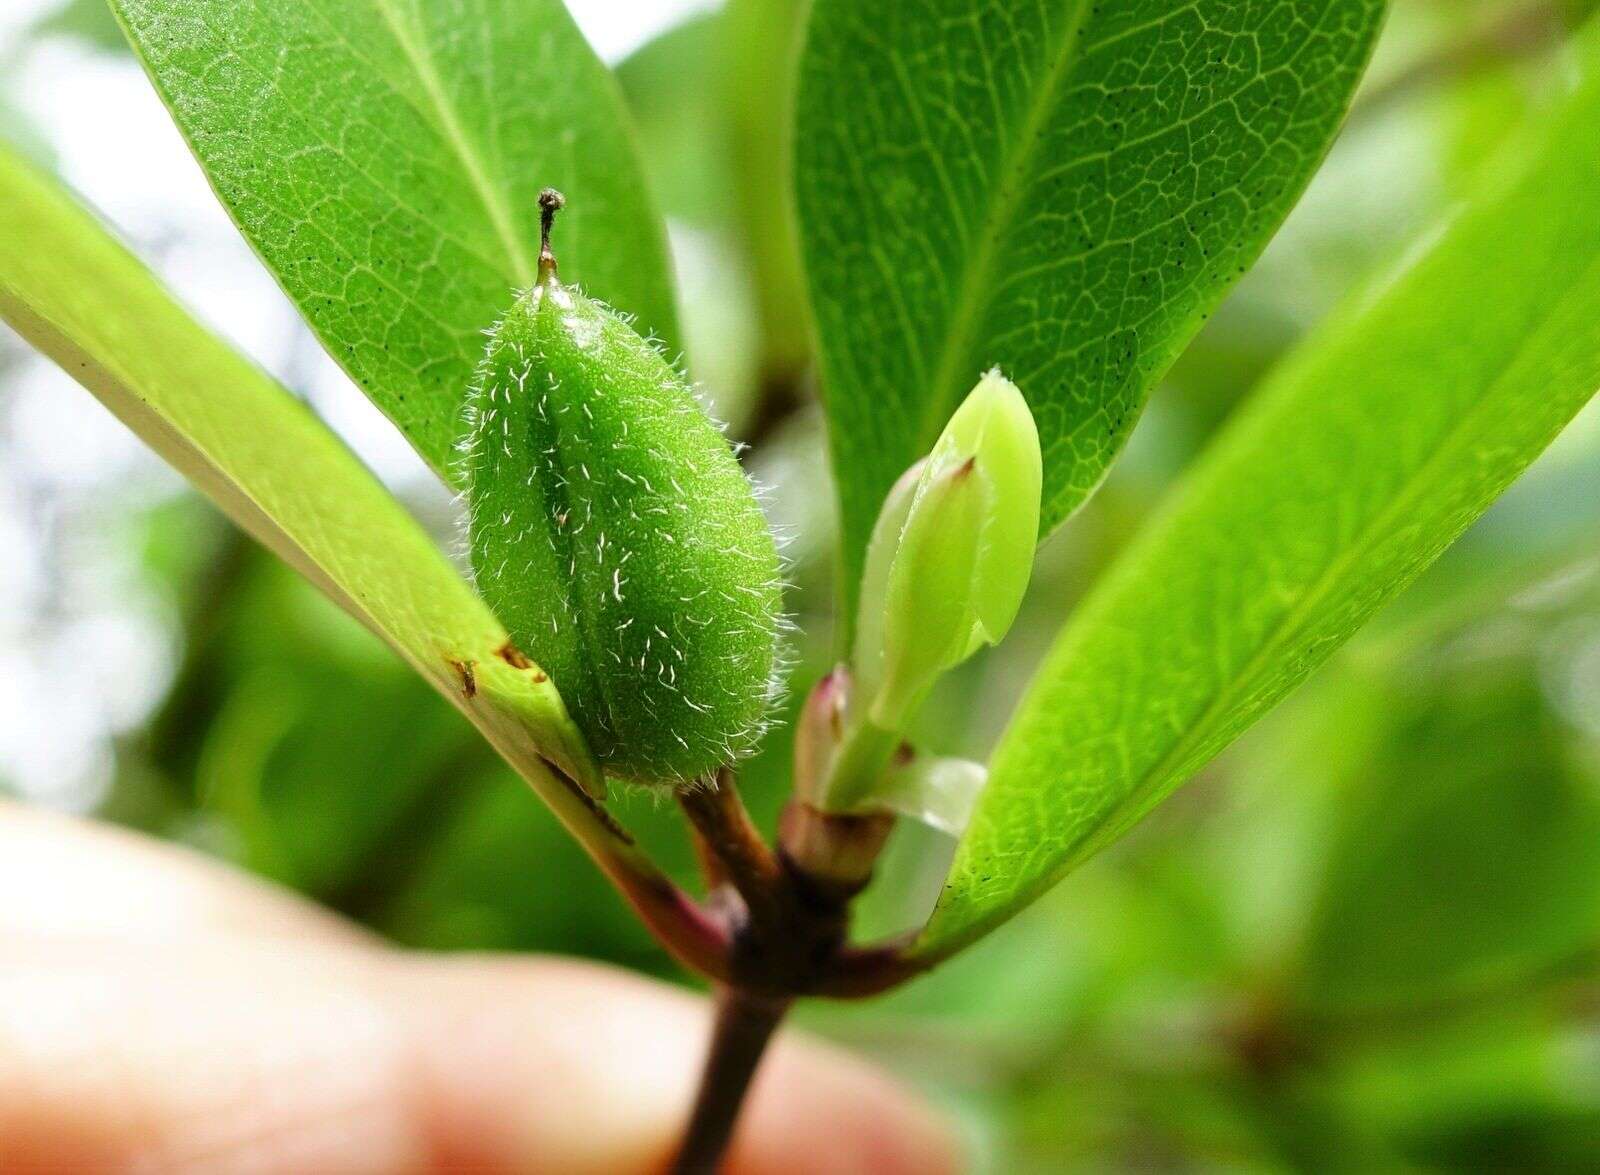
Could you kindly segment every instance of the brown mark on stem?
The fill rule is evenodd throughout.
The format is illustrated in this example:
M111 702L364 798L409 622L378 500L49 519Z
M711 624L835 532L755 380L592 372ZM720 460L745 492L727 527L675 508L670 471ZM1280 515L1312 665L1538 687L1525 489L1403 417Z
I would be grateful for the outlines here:
M561 785L584 805L617 841L626 846L633 847L636 843L634 838L596 798L592 795L576 780L551 759L543 758L543 764Z

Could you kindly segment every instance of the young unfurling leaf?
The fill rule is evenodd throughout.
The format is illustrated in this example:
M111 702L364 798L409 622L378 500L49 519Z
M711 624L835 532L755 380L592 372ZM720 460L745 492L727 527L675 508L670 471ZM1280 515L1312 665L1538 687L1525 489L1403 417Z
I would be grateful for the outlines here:
M781 590L776 544L731 447L697 403L681 375L618 314L558 280L547 240L538 279L494 329L469 402L471 432L463 464L470 507L470 551L479 589L524 651L549 673L603 766L619 777L643 783L686 784L749 751L761 731L778 684ZM542 199L547 229L561 198L548 192Z

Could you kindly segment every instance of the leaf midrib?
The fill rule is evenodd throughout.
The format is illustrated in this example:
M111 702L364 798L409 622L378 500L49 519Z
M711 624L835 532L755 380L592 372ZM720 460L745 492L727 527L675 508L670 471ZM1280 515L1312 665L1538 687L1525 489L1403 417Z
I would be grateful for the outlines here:
M967 261L961 270L960 293L945 333L947 339L917 440L917 452L924 450L941 431L963 390L961 366L966 360L985 305L984 292L989 285L1005 233L1028 191L1025 181L1047 122L1054 112L1061 89L1083 55L1075 52L1092 6L1090 0L1067 0L1070 7L1055 61L1035 93L1016 139L1000 167L997 194L981 220L976 244L967 251Z
M493 183L478 151L466 131L425 46L416 40L411 29L395 10L393 0L372 0L374 8L389 29L422 86L424 92L437 117L443 140L456 155L495 232L505 248L519 289L531 285L534 278L534 269L507 202L498 187Z

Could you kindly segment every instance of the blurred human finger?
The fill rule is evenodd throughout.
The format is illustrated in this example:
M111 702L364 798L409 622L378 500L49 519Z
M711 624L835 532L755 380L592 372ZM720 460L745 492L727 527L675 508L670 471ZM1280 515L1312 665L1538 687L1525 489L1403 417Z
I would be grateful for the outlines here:
M372 936L284 892L250 880L191 853L58 816L0 804L0 1171L342 1172L655 1172L668 1161L684 1124L709 1028L706 1000L614 969L551 959L429 956L383 949ZM734 1143L728 1170L753 1174L953 1171L955 1150L938 1121L884 1075L841 1053L784 1033L761 1070Z

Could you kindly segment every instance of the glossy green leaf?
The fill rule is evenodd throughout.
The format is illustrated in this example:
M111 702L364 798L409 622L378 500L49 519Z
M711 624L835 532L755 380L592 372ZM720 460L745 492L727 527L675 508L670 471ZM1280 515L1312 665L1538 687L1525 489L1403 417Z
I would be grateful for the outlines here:
M992 758L990 779L920 950L934 956L998 923L1126 829L1291 689L1443 550L1537 456L1600 386L1600 226L1592 195L1600 186L1600 29L1584 45L1589 77L1564 107L1486 177L1467 210L1416 248L1397 273L1348 306L1272 375L1070 622L1052 649Z
M460 409L488 328L533 279L538 249L538 191L549 184L570 198L562 245L563 273L596 297L637 316L641 332L677 338L664 231L648 197L615 82L582 39L559 0L281 0L268 4L213 0L113 0L130 38L224 204L335 359L399 426L426 460L445 477L461 430Z
M119 418L222 507L236 522L369 627L468 716L603 863L635 852L589 797L548 769L551 762L593 791L601 787L597 771L547 675L508 652L506 632L411 516L305 406L188 316L146 269L58 186L11 153L0 154L0 317L103 401Z
M973 0L918 0L912 3L817 0L800 69L796 186L842 515L846 584L853 593L874 518L895 477L926 450L978 374L997 365L1023 389L1038 423L1045 461L1042 531L1057 525L1095 488L1131 430L1152 387L1233 281L1253 261L1322 160L1360 75L1382 15L1382 0L1238 3L1231 0L996 4Z

